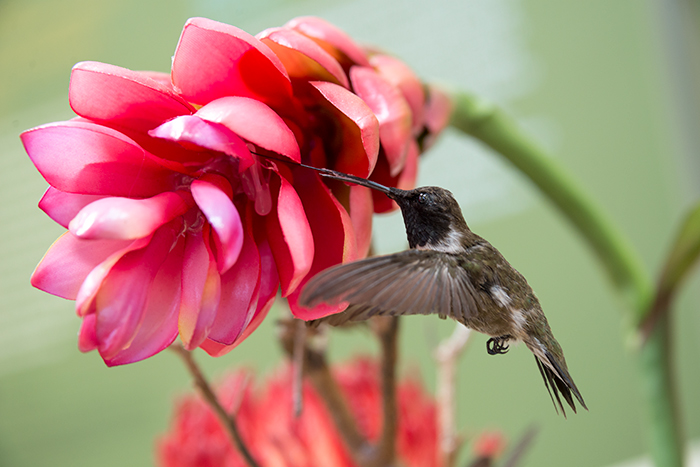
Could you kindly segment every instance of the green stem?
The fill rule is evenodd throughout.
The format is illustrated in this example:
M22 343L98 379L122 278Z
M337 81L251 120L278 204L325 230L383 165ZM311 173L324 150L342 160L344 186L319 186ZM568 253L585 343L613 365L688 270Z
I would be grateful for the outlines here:
M651 452L654 462L658 466L683 466L683 440L676 394L675 379L672 370L672 358L670 346L671 313L664 313L659 318L652 334L640 352L640 360L646 399L650 402L649 407L650 412Z
M654 291L653 285L636 252L625 237L571 176L526 135L522 132L514 121L492 104L465 93L453 94L454 109L450 125L466 134L471 135L503 156L532 181L574 226L593 250L603 266L615 288L624 299L628 312L627 316L635 329L648 311ZM641 369L647 390L646 395L650 418L651 452L657 466L682 467L682 443L669 348L669 328L666 317L644 348L640 350Z

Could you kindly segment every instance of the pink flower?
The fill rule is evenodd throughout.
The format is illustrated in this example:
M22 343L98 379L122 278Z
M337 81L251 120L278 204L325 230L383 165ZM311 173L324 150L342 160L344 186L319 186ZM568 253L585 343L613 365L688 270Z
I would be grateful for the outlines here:
M437 99L426 100L418 80L397 59L367 54L338 29L316 18L302 18L254 37L235 27L196 17L185 24L174 58L170 76L153 72L137 72L102 63L82 62L72 69L69 98L77 118L33 128L20 135L28 154L50 186L38 206L68 230L49 250L31 277L33 286L75 302L78 315L83 319L79 340L81 351L97 350L109 366L142 360L168 347L178 335L187 349L201 347L214 356L228 352L246 338L266 316L280 287L296 316L311 320L340 310L336 307L301 308L296 304L298 291L311 275L335 264L365 256L369 248L372 213L392 207L375 203L369 189L325 182L315 173L292 165L259 159L253 152L364 176L379 177L383 183L408 187L415 180L418 140L441 129L449 108L430 120L428 110Z
M292 373L286 369L269 379L263 388L256 390L246 372L239 372L223 381L218 392L224 407L235 414L241 434L254 457L264 466L351 467L356 466L345 447L321 398L309 383L303 385L304 408L301 417L295 418L293 414L292 393L289 382ZM200 398L188 397L179 401L170 432L158 441L158 463L165 467L226 466L236 467L245 465L216 417ZM416 380L407 380L400 383L398 389L398 404L399 410L397 452L400 463L409 467L438 467L438 444L435 401ZM367 359L360 359L337 369L335 375L364 436L373 441L377 440L381 426L381 401L377 363Z
M290 76L307 76L309 72L318 70L320 64L319 78L327 80L327 72L337 79L336 84L347 87L366 102L378 119L379 127L380 150L370 178L384 185L412 190L416 183L418 155L428 147L447 124L451 113L451 104L447 96L432 86L425 87L407 65L395 58L372 49L366 49L359 46L346 34L333 25L318 17L299 17L288 22L284 27L269 29L257 35L275 51L290 71ZM372 191L371 195L374 201L374 212L380 213L398 209L397 205L383 194ZM361 245L369 249L369 234ZM352 187L359 191L366 190L361 187ZM340 167L334 167L340 171L347 171ZM314 60L308 65L309 58Z

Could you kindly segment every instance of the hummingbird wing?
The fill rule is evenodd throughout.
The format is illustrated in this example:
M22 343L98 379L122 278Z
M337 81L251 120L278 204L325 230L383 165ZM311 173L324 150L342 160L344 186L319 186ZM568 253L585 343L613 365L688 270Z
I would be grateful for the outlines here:
M347 302L350 306L343 312L310 322L313 327L323 322L333 325L339 325L351 321L363 321L375 315L389 315L438 314L443 317L448 316L462 322L477 312L480 299L459 256L436 251L411 249L399 253L371 258L335 266L319 273L309 281L301 293L300 302L303 307L313 307L321 303L336 304Z

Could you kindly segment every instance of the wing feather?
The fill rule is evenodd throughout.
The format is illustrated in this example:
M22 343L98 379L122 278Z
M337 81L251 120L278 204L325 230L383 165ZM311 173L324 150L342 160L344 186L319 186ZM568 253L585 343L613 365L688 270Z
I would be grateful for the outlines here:
M300 302L303 306L311 308L321 303L336 304L346 302L350 304L344 312L314 321L313 326L322 322L337 325L350 321L361 321L375 315L394 315L437 314L454 318L461 321L476 312L479 298L469 274L455 255L431 250L419 250L413 249L390 255L380 256L335 266L319 273L309 281L301 293Z
M417 283L410 288L406 287L410 292L404 295L404 299L398 308L394 307L398 314L404 314L408 315L417 314L430 314L433 308L432 299L432 291L434 287L435 281L434 275L426 272L414 274L416 278L420 279ZM386 308L391 308L390 304L386 304Z
M343 300L334 300L339 298L338 291L343 290L345 294L351 293L356 287L360 287L371 281L373 281L384 274L381 263L362 264L352 263L348 263L348 266L353 265L353 267L338 269L331 268L324 271L324 280L323 284L315 284L313 280L307 284L305 291L309 297L313 297L315 302L312 306L323 303L335 304Z
M394 285L384 290L392 290L392 294L385 298L381 296L376 296L375 306L381 309L390 310L406 310L406 314L411 314L411 306L416 304L415 300L424 297L420 292L424 283L427 278L426 274L412 274L408 271L402 277L404 281L402 286Z

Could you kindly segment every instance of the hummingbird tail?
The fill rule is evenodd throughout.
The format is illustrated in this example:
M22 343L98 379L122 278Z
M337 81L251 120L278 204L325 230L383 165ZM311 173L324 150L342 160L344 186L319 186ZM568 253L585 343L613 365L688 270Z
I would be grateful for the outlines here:
M535 357L537 364L553 403L558 414L559 408L566 419L566 413L561 398L563 398L575 413L577 412L572 393L583 408L588 409L579 391L570 376L567 370L560 365L551 355L550 353L545 351L545 356L548 362L543 362L536 354Z

